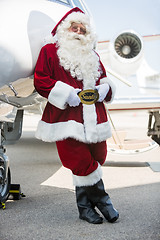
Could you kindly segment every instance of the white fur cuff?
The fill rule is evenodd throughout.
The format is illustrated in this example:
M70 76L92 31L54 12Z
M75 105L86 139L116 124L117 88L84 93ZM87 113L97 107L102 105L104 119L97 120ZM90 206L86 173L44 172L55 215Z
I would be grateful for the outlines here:
M102 172L101 167L99 164L98 167L95 171L90 174L86 176L81 176L73 175L73 185L76 186L80 187L83 186L92 186L98 182L102 177Z
M72 87L67 84L60 81L57 81L55 85L50 92L49 97L48 95L48 100L50 103L58 108L62 109L62 110L66 108L66 104L69 96L71 92L73 89L73 87Z

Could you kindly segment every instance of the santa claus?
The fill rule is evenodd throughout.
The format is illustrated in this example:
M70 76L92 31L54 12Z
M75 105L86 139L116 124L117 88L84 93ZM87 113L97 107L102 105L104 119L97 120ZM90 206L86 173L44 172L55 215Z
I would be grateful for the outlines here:
M109 222L113 222L117 220L119 216L117 211L112 204L109 196L105 191L102 179L102 174L101 167L106 159L107 151L106 139L112 136L103 101L111 102L115 93L115 85L106 77L106 72L97 53L93 50L95 45L96 37L91 27L90 21L88 16L78 8L73 8L65 15L55 27L52 32L54 43L47 44L42 48L37 61L34 78L34 84L36 89L39 94L48 99L42 118L38 125L36 136L37 138L47 142L56 142L57 147L60 159L63 165L71 170L73 174L73 181L76 191L76 197L79 214L80 219L86 220L87 222L97 224L103 222L103 218L97 213L95 207L97 207L103 215Z

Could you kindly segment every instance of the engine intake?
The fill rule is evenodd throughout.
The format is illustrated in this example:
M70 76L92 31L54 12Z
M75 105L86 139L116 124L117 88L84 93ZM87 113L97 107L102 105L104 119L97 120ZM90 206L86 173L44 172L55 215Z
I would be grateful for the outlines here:
M142 62L143 58L143 42L141 37L136 33L132 31L125 31L121 33L118 36L110 42L109 59L108 66L119 74L124 76L128 76L136 73L137 69L139 68Z
M119 56L124 58L128 58L128 59L136 57L140 52L142 48L142 45L140 40L137 35L136 35L132 33L121 33L116 39L114 44L115 48L115 50Z

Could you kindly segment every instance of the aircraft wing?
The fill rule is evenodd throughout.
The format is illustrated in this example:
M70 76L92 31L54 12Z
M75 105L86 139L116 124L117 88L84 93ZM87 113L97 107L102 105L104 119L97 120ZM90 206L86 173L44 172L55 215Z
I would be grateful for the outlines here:
M113 100L112 104L108 104L107 107L110 111L117 111L134 110L147 110L145 111L152 110L160 110L160 97L156 97L152 96L153 97L145 96L147 97L141 96L137 97L132 96L130 97L115 97L114 102Z

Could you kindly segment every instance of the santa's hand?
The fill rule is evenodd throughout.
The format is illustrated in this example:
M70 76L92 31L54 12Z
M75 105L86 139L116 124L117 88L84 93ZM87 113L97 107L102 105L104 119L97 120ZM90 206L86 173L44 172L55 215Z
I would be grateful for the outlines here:
M82 90L77 88L75 89L73 89L70 94L67 103L68 101L69 106L71 107L75 107L79 105L81 101L78 95L76 94Z
M102 84L98 86L96 86L97 91L98 89L99 97L98 102L102 102L105 98L107 94L109 91L110 86L109 85L108 83L103 83L105 84Z

